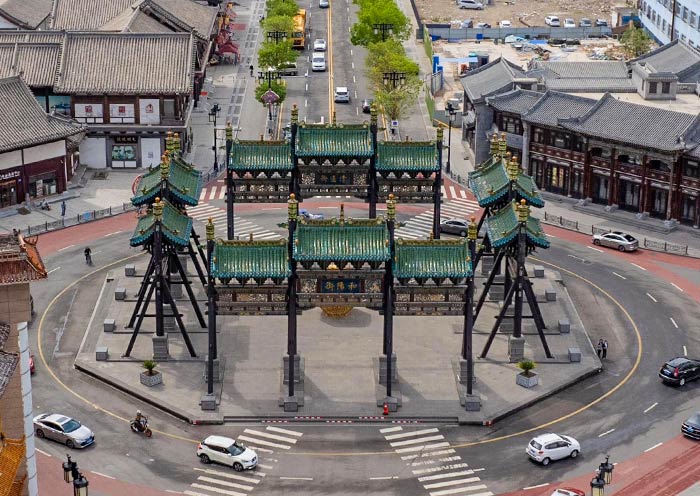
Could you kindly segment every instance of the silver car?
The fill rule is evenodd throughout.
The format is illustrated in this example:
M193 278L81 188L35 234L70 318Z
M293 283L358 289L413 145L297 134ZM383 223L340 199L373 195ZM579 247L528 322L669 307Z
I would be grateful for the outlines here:
M639 244L637 239L630 235L617 231L613 231L611 232L598 234L594 234L592 238L593 244L601 246L611 247L623 252L626 251L634 251L638 249Z
M44 413L35 417L33 420L34 429L37 437L51 439L66 445L69 448L83 448L92 444L95 438L94 433L89 429L76 420L64 415Z
M441 222L440 227L440 232L442 233L453 234L465 237L467 236L469 223L464 220L454 219L450 219Z

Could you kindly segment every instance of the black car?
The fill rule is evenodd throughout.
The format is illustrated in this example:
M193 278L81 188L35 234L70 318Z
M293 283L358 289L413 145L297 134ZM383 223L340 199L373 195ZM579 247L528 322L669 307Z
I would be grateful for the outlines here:
M681 429L682 434L686 436L696 440L700 440L700 412L696 412L683 423Z
M603 19L596 19L595 24L596 27L607 27L608 25L607 21Z
M362 102L362 112L365 113L370 113L371 111L371 107L373 103L373 99L364 99Z
M686 382L696 379L700 377L700 361L683 357L677 357L665 363L658 373L663 382L680 386L684 386Z

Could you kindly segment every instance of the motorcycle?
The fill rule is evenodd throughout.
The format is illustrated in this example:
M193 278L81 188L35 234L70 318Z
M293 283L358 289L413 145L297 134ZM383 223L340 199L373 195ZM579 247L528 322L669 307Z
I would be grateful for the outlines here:
M152 432L148 425L148 420L144 419L143 423L133 419L130 423L130 427L133 432L138 433L143 433L146 437L150 438L152 436Z

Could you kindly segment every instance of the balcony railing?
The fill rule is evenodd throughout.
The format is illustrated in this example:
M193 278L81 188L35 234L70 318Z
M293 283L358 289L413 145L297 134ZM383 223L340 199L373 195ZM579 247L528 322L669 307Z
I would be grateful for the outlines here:
M22 492L24 485L24 479L17 481L17 474L22 463L25 457L25 443L24 438L20 439L8 439L0 435L0 496L19 496Z

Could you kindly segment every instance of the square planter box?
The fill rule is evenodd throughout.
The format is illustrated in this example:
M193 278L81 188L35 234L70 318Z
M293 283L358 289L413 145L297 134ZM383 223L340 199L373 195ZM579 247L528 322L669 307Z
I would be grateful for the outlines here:
M524 375L524 373L520 373L516 375L516 384L528 388L535 387L538 383L538 377L536 373L533 373L529 376Z
M140 375L140 382L144 385L150 387L157 385L162 383L162 375L160 372L156 372L152 375L149 376L147 372L142 372Z

